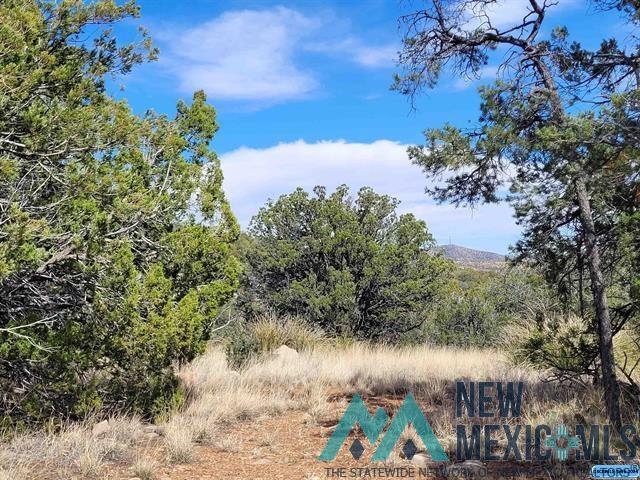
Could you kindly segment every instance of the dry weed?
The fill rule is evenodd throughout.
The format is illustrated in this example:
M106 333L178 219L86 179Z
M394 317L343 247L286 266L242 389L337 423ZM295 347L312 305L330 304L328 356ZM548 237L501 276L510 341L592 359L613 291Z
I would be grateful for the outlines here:
M165 426L165 452L168 463L176 464L189 463L192 459L195 447L193 440L192 426L178 419L172 421Z
M137 477L141 480L154 480L156 477L156 472L158 468L158 464L153 458L148 455L144 455L137 458L135 462L132 467L132 471L135 477Z
M350 394L402 396L411 390L421 405L430 406L426 415L445 448L451 452L455 445L454 424L461 420L455 417L455 380L522 381L526 383L521 420L529 424L580 423L600 423L604 421L601 393L596 389L581 392L571 387L541 382L542 374L530 369L511 366L500 352L484 350L419 347L405 348L352 344L330 349L327 345L301 351L295 358L270 355L254 360L237 372L230 368L221 349L216 346L179 371L179 375L188 395L188 404L163 425L166 460L172 463L186 463L192 460L196 443L209 443L223 450L234 451L239 448L239 440L222 433L235 422L276 415L293 408L307 412L311 423L319 423L335 413L336 403L328 404L327 394L339 392L344 396L338 402L346 403ZM142 425L138 419L112 418L108 432L99 438L92 435L90 425L72 425L55 434L43 432L17 436L10 442L0 445L0 478L37 478L38 469L44 464L53 466L64 477L80 473L87 477L98 474L106 460L133 461L130 453L141 435ZM137 476L144 478L143 472L155 469L139 458L133 466ZM482 419L482 423L503 423L496 418ZM267 438L260 445L270 447L276 440Z

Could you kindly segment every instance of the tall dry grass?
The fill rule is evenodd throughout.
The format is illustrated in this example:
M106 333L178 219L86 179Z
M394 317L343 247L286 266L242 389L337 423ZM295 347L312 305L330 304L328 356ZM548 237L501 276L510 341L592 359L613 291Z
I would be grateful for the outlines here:
M324 332L319 328L310 324L300 317L292 316L279 316L272 312L263 315L259 317L248 326L249 330L249 336L256 340L258 352L269 352L283 345L288 346L298 351L303 351L315 348L326 342L326 338Z
M190 462L198 445L209 444L227 450L235 448L228 434L228 425L257 417L276 416L293 409L307 412L310 423L319 422L343 408L330 408L329 395L341 397L345 405L350 394L401 396L410 390L427 410L434 429L446 448L454 448L455 440L454 424L460 421L454 417L455 380L506 381L523 381L527 384L522 411L524 422L534 424L564 422L574 424L578 413L583 421L603 420L602 400L597 390L579 391L574 388L545 383L539 372L510 365L504 355L494 350L468 350L424 347L400 348L356 344L340 348L322 345L297 353L287 352L263 355L238 371L230 367L221 348L213 346L202 356L180 370L179 376L187 394L187 405L160 426L163 436L158 439L163 455L159 460L169 464ZM57 434L20 435L0 447L0 478L36 478L43 469L80 473L87 478L98 475L106 463L116 459L130 463L147 478L153 478L153 463L140 462L132 452L140 451L140 422L135 419L113 419L115 427L107 436L95 439L88 426L73 426ZM490 418L482 420L488 424L497 420Z
M221 351L213 349L181 371L181 377L193 402L177 416L182 426L190 429L192 442L209 441L215 444L222 425L266 415L277 415L289 409L306 410L311 422L321 421L329 412L327 397L329 392L338 392L346 397L352 394L401 396L410 390L422 405L428 406L435 431L446 447L455 448L455 425L461 421L455 417L455 380L515 382L521 381L526 383L522 412L523 420L530 424L581 423L588 417L590 422L602 422L604 418L601 396L597 389L578 390L574 387L545 383L543 372L511 365L503 354L497 351L423 347L401 348L355 344L341 349L322 347L300 353L293 358L274 355L255 360L240 371L230 370ZM495 417L482 419L482 423L504 423L497 416L497 405Z
M128 461L132 459L134 448L144 434L142 424L137 417L114 417L109 420L110 430L100 435L93 435L91 422L71 424L55 432L40 431L13 435L11 440L0 444L0 479L29 480L52 478L90 478L98 475L106 461Z

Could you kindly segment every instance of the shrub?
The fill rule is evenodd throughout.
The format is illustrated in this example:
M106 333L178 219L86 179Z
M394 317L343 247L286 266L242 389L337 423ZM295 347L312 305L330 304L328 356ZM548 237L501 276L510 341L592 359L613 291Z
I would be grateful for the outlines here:
M554 309L553 301L545 286L542 278L526 268L507 268L498 272L482 272L461 268L456 271L454 277L442 291L428 321L422 331L422 340L433 344L466 347L492 347L501 341L505 329L522 318L535 318Z
M529 317L523 317L520 321L513 324L507 331L505 337L510 347L510 354L513 361L518 364L524 364L548 371L555 377L562 380L576 378L584 374L594 375L596 371L595 360L597 356L597 340L594 334L590 332L589 321L574 315L567 316L555 313L536 319Z
M226 357L228 362L232 367L239 368L245 364L248 360L260 352L259 346L256 340L249 331L245 330L243 325L237 325L232 329L229 330L226 340Z
M189 360L202 351L209 334L210 321L236 290L239 264L230 250L240 230L222 191L222 174L216 154L207 147L218 128L214 111L203 92L194 93L192 105L179 101L174 119L150 112L140 118L125 103L107 95L105 79L128 73L136 64L157 54L146 37L127 46L113 37L114 25L138 14L136 3L99 0L84 2L3 2L0 8L0 51L12 53L0 57L0 123L10 135L0 148L0 302L0 418L10 414L13 421L31 422L53 416L77 418L101 410L131 410L147 414L157 413L173 402L177 384L173 364ZM77 41L90 28L94 41Z
M449 262L433 252L434 241L423 222L410 214L400 215L396 213L398 200L377 194L370 188L360 188L356 198L349 196L348 188L343 185L330 194L321 186L315 187L313 196L301 189L270 202L252 219L249 230L250 237L243 242L244 256L248 265L244 277L241 304L249 316L270 309L280 314L300 315L330 335L354 336L359 339L376 339L395 340L405 332L419 328L451 267Z

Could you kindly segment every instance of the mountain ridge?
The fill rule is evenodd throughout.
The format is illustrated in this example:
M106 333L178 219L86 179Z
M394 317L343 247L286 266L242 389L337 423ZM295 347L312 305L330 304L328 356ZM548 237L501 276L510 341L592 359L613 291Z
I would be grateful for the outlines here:
M506 261L506 256L498 253L474 249L453 244L448 244L444 245L439 245L435 248L446 257L463 266L480 270L495 270L500 268Z

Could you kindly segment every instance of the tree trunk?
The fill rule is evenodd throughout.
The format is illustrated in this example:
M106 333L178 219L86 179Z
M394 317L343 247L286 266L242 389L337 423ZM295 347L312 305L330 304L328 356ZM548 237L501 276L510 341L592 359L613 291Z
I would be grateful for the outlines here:
M602 274L600 254L590 202L584 177L580 176L575 182L577 198L579 206L581 223L584 231L584 237L591 283L591 288L594 300L599 332L599 351L602 373L602 386L604 390L607 413L610 421L618 431L622 426L619 402L620 391L616 376L613 346L613 335L608 303Z
M599 249L591 205L584 173L580 173L575 181L576 193L578 202L581 224L583 228L587 257L586 259L590 275L592 296L593 296L598 324L599 353L600 357L602 374L602 386L604 390L607 413L610 422L619 431L622 425L619 401L620 391L616 376L613 346L613 335L608 303L605 290ZM552 117L559 125L563 122L565 111L553 77L547 65L540 59L534 59L534 64L550 94L552 110Z
M584 260L582 254L582 247L583 241L582 238L578 246L578 266L579 270L578 285L579 306L580 310L580 317L584 319L585 314L584 303Z

